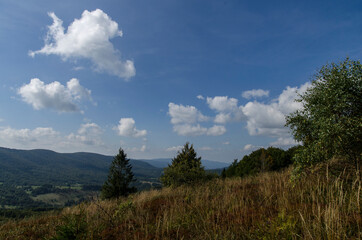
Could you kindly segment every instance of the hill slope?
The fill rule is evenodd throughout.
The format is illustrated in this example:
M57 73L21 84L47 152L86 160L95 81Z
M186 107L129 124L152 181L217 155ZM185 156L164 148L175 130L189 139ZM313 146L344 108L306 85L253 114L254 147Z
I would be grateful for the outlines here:
M356 173L353 177L353 181L348 183L337 177L319 174L314 174L291 184L289 170L281 173L264 173L254 177L238 178L222 180L217 179L198 186L189 187L183 186L175 189L167 188L139 193L128 198L109 201L96 201L66 209L59 213L53 213L16 222L11 221L0 226L0 239L49 239L58 236L54 239L195 239L359 239L362 226L360 199L361 180Z
M0 148L0 182L11 183L19 185L31 185L54 184L58 185L63 184L103 184L107 176L110 164L113 158L112 156L108 156L92 153L59 153L48 150L20 150ZM136 177L141 179L158 178L163 170L144 162L131 160L132 169Z
M0 209L47 207L61 207L65 205L70 205L84 200L99 191L104 182L107 178L109 167L113 159L113 156L107 156L91 153L59 153L48 150L20 150L4 148L0 148ZM141 161L131 160L132 169L137 181L133 184L140 190L161 186L158 180L163 170Z

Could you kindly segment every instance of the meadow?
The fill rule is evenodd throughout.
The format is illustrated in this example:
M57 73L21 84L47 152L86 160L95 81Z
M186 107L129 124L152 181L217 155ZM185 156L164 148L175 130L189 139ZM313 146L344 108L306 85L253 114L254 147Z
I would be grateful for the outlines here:
M362 239L361 182L360 170L351 170L335 171L330 164L322 164L296 180L291 180L292 167L280 172L267 172L252 176L241 178L220 178L196 185L147 191L134 194L126 198L102 201L98 199L72 207L68 207L59 212L51 212L17 221L10 220L0 226L0 239L358 239Z

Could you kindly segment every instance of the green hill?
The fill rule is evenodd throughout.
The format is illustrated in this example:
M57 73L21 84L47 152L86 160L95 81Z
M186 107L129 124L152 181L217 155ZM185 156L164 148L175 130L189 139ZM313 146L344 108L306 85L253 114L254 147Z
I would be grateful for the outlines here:
M20 150L0 148L0 182L22 185L62 184L103 184L108 173L109 167L113 157L92 153L59 153L48 150ZM137 178L143 179L158 178L163 170L141 161L131 160L133 171Z
M108 174L109 167L113 157L92 153L59 153L48 150L20 150L4 148L0 148L0 208L23 208L45 206L61 206L65 204L71 204L83 200L90 195L99 190L106 179ZM152 166L148 163L136 160L131 160L132 169L137 179L135 186L140 190L160 187L159 178L163 169Z

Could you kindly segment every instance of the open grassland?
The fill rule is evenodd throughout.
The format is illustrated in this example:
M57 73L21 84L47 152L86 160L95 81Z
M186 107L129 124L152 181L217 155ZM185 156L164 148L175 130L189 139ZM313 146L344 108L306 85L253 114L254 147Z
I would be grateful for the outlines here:
M290 170L279 173L264 173L254 177L227 179L216 179L194 187L165 188L161 190L153 190L139 193L123 199L103 201L95 201L65 209L59 213L51 213L18 221L8 221L0 226L0 239L358 239L362 239L361 184L361 179L358 171L340 176L335 176L325 171L303 177L297 181L290 182Z

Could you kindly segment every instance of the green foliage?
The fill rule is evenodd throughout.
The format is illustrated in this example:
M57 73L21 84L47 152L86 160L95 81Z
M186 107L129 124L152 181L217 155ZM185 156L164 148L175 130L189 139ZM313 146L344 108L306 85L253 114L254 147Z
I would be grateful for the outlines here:
M258 232L257 237L259 239L296 239L299 235L301 231L300 227L298 226L298 222L294 217L290 215L286 215L285 210L282 210L275 219L273 219L267 224L261 225Z
M207 178L207 175L201 163L201 157L197 157L197 154L194 149L192 143L191 145L187 142L182 149L175 158L173 158L171 165L164 169L164 173L161 177L161 181L164 186L179 186L185 184L193 184ZM211 174L209 177L212 178Z
M121 147L118 154L114 158L111 164L107 181L103 185L101 194L103 199L117 198L121 196L126 196L131 193L136 192L136 188L129 185L135 181L133 172L132 171L132 167L130 164L129 160Z
M303 143L303 149L300 150L294 159L298 166L297 167L301 168L325 161L335 156L346 158L357 164L361 159L362 143L362 66L359 61L353 61L348 59L337 64L333 63L322 67L315 76L311 86L297 101L303 104L303 108L287 116L286 120L286 125L290 127L296 140Z
M87 227L86 216L82 207L80 207L80 212L77 214L73 214L67 215L63 217L63 224L57 227L56 234L57 235L51 239L54 240L70 240L87 239Z
M133 202L131 200L127 200L129 201L123 202L121 203L118 208L115 212L113 216L118 218L119 219L124 219L128 216L129 212L132 212L135 208Z
M236 158L233 162L227 169L224 169L221 175L223 178L228 177L233 177L237 176L241 177L249 175L254 175L260 172L271 171L277 171L282 169L292 164L292 159L295 153L301 146L296 146L291 148L286 151L278 148L270 147L266 149L262 148L252 152L248 155L244 156L242 160L238 161Z

